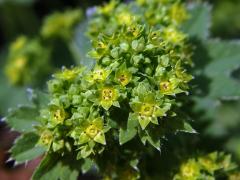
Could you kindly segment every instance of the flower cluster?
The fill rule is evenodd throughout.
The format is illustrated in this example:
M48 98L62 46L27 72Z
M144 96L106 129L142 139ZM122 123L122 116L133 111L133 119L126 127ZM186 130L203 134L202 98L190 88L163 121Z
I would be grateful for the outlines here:
M183 163L180 168L179 173L174 176L174 180L191 180L210 179L214 179L222 177L223 179L229 176L233 178L232 171L236 168L235 164L231 162L231 156L226 154L217 152L214 152L209 154L197 157L198 158L192 158Z
M53 63L51 63L52 53L55 47L53 43L49 43L48 40L63 39L66 44L70 40L74 33L74 28L81 18L82 14L82 10L69 10L63 13L55 13L51 15L46 18L42 27L39 37L32 39L28 38L25 36L21 36L16 39L16 41L11 44L7 60L5 67L5 73L9 80L11 84L16 85L37 85L41 84L45 77L50 74L53 70Z
M44 38L48 39L49 38L62 38L67 40L71 38L73 34L73 28L80 20L82 16L82 14L81 10L77 10L79 9L75 10L68 10L62 13L61 13L58 12L54 13L45 19L43 25L41 29L41 34Z
M95 59L95 66L89 70L79 67L68 69L64 68L61 72L55 74L53 79L48 82L48 88L50 96L49 106L41 110L41 125L37 127L40 137L39 143L46 147L49 152L55 152L63 154L70 152L76 152L76 158L81 159L92 158L102 169L107 178L116 178L111 169L113 168L109 161L101 161L102 157L112 155L111 160L115 160L117 165L125 159L128 164L124 163L123 167L118 173L117 177L123 176L133 180L140 176L136 170L137 163L130 163L130 160L136 160L134 155L141 153L142 150L134 148L130 150L126 151L119 146L127 142L137 142L137 146L142 147L148 142L160 151L160 139L170 132L176 132L179 130L184 130L185 119L179 114L180 108L180 104L178 100L178 96L185 96L189 90L188 82L193 78L186 69L191 63L191 54L188 50L187 37L174 26L170 28L159 28L147 26L134 18L130 17L128 18L126 13L119 10L119 25L123 21L127 23L114 29L110 28L108 32L104 31L96 38L92 38L92 49L88 54L91 58ZM112 8L118 8L117 2L113 1L98 10L106 17ZM128 8L118 5L121 10L128 10ZM89 24L91 29L93 24ZM117 156L121 153L121 157Z
M37 79L41 79L49 73L51 69L49 62L49 57L50 53L48 49L44 47L39 39L35 39L31 40L24 36L20 36L20 37L16 39L16 41L11 44L8 57L7 59L7 63L5 67L5 73L9 80L11 84L15 85L19 85L32 84L34 79L39 78Z
M176 41L180 41L185 36L176 29L188 18L188 14L181 0L141 0L133 1L127 4L120 3L116 0L112 0L111 2L102 7L98 7L91 20L89 26L87 34L91 39L96 39L100 33L111 34L116 31L123 26L127 26L131 25L133 21L144 24L151 27L160 28L164 32L167 37Z

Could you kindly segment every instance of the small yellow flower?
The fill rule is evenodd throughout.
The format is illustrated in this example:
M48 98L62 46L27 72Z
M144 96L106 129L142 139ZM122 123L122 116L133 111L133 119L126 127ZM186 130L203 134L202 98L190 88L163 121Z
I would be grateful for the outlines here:
M103 108L107 110L113 105L118 105L116 104L117 102L118 94L117 90L111 87L105 87L101 89L100 94L100 103Z
M9 80L12 84L16 84L20 83L21 79L22 81L24 71L26 67L28 59L26 58L28 57L22 56L15 59L11 59L13 60L8 64L7 65L5 68L5 72L6 76L10 79Z
M185 35L182 33L176 30L175 28L169 27L170 28L165 28L163 32L163 34L167 41L169 41L171 43L175 44L182 43L185 38Z
M49 147L52 142L53 138L53 137L52 133L48 130L44 130L46 131L43 131L40 137L39 144Z
M53 120L56 124L60 124L63 123L67 116L66 111L65 113L64 109L57 109L53 112L52 113Z
M114 10L117 4L117 1L110 1L110 3L108 3L102 7L99 8L98 11L103 14L105 15L109 15L110 16L112 11Z
M193 180L197 179L197 177L200 173L200 169L198 165L195 160L191 159L190 160L182 165L180 169L180 173L183 178L185 178L185 180Z
M99 132L100 131L96 125L92 124L88 127L87 126L86 133L89 137L93 139Z
M116 78L119 83L123 86L126 86L131 80L132 76L130 72L126 71L120 71L116 73Z
M164 93L168 92L172 90L172 84L168 81L164 81L160 83L160 90L163 94Z
M155 105L147 103L143 103L141 107L140 112L139 111L140 116L145 116L152 117L154 112L154 109Z
M127 68L125 62L116 72L115 76L115 80L121 84L122 86L126 86L131 80L132 78L132 74Z
M96 66L92 73L86 77L87 81L92 82L90 83L97 82L101 82L105 81L109 74L110 74L110 70L107 70L100 67Z
M175 24L179 24L186 20L189 17L186 10L182 4L181 4L178 3L174 4L170 10L170 15L172 19L177 23Z
M59 79L66 80L72 80L76 78L82 71L82 68L78 68L68 69L65 68L61 71L63 72L56 73L54 76Z
M118 23L122 25L122 24L129 25L131 24L134 18L130 13L126 12L121 12L121 13L117 15L117 19Z

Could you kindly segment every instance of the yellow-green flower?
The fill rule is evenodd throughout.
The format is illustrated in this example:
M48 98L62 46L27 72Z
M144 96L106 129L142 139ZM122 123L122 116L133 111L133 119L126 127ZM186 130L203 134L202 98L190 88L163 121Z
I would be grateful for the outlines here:
M88 74L86 78L87 80L88 81L92 83L97 82L104 82L110 73L112 71L99 67L100 66L96 66L92 72L91 72L89 76Z
M168 103L164 104L164 103L155 99L155 95L152 93L147 93L141 96L139 100L133 100L130 105L133 111L134 111L133 118L137 117L136 118L139 122L140 125L142 129L145 129L151 121L154 124L158 124L158 117L162 117L166 115L166 113L170 108L171 105Z
M94 49L88 53L89 56L97 60L98 60L104 55L108 52L108 46L104 41L100 40L96 41L94 41L93 44Z
M186 38L185 34L184 34L172 27L167 27L169 28L165 28L163 31L163 37L166 38L167 41L174 44L180 44L184 42L182 41Z
M131 25L127 27L127 36L131 38L135 38L134 39L140 36L142 31L143 31L144 27L143 29L143 26L133 23L132 25L131 23Z
M73 80L79 75L83 72L83 68L76 67L76 68L69 69L63 68L63 70L62 71L55 74L54 77L58 78L56 79L69 80L69 81Z
M194 159L191 159L189 160L185 163L181 165L179 174L174 177L174 180L197 180L199 175L200 175L200 168L198 164Z
M62 124L67 117L67 114L63 108L53 108L55 109L51 110L51 118L54 124Z
M161 80L159 86L159 87L161 94L168 95L173 95L183 92L185 92L179 88L178 89L179 84L181 81L179 79L175 78L171 78L168 80Z
M181 4L180 3L176 3L171 7L170 12L170 16L171 18L177 25L188 19L189 16L187 12L185 7Z
M118 24L123 25L123 24L128 25L132 24L133 20L134 20L134 16L132 16L129 12L125 11L127 12L122 12L118 14L117 15L117 20Z
M103 87L100 91L100 105L106 110L107 110L113 105L119 107L119 102L118 104L117 100L119 96L119 94L117 90L117 89L113 88L115 87L108 86Z
M80 145L91 142L92 141L105 145L106 145L105 135L104 134L104 129L103 120L101 117L97 117L99 118L83 120L83 122L77 128L72 131L71 136L75 139L77 140L77 144Z
M111 12L114 10L118 3L116 2L118 1L112 0L114 1L110 1L110 3L108 3L102 7L99 7L98 10L99 13L104 15L111 16Z
M44 130L41 134L39 141L39 144L44 146L48 148L51 146L53 139L53 135L51 131L49 130Z
M8 77L11 84L17 84L21 83L21 79L25 77L22 76L24 76L24 72L27 71L27 66L26 68L28 61L27 57L23 56L20 57L18 57L14 59L12 59L10 63L6 65L5 69L5 73L7 77Z
M132 77L132 73L127 69L125 64L119 68L116 72L115 76L115 80L123 86L125 86L131 81Z

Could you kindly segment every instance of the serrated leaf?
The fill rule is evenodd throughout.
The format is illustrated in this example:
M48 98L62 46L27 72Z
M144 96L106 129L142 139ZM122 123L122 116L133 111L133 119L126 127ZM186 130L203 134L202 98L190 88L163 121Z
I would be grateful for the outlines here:
M189 5L189 9L190 17L183 25L182 27L184 32L191 36L192 37L200 39L207 39L209 34L210 23L211 13L211 8L209 4L205 3L193 3Z
M33 180L76 180L78 176L79 172L78 169L80 166L79 161L72 160L69 156L64 159L57 154L47 154L41 162L40 164L35 171L32 177Z
M239 53L240 46L240 42L236 41L225 41L215 40L211 40L207 42L207 48L211 61L209 62L204 70L203 74L207 76L211 81L209 85L209 96L215 99L220 98L226 99L230 99L235 98L240 96L240 82L233 78L232 74L235 69L240 68L240 51Z
M33 159L41 155L45 152L45 149L43 147L37 146L36 145L39 139L39 136L36 134L31 132L29 133L24 134L17 139L10 151L11 153L11 157L19 163L22 163Z
M132 117L134 116L130 115L128 119L127 127L126 129L120 128L119 137L119 141L120 145L122 145L129 141L133 138L134 138L137 133L138 120Z
M222 99L229 100L235 100L239 98L240 94L240 84L238 80L234 78L232 74L236 69L240 67L240 52L239 54L240 43L237 41L226 41L214 40L210 40L205 43L201 44L196 44L197 48L195 52L194 58L196 66L194 72L195 79L192 83L197 85L196 90L191 97L195 103L194 110L196 112L200 111L204 111L204 113L201 113L201 119L217 119L216 116L217 110L224 102L219 101ZM214 128L218 128L220 132L224 133L223 128L218 125L214 125Z
M39 112L37 108L30 106L21 106L16 109L12 110L5 118L7 123L12 129L17 131L20 132L29 132L34 131L34 126L38 124L38 122L37 117L39 116Z

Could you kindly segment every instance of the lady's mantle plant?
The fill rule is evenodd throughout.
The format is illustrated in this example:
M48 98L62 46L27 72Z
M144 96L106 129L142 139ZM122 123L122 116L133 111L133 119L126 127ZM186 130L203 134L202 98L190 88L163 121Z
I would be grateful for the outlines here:
M92 41L92 46L87 55L96 61L93 68L87 68L80 66L69 69L65 68L54 74L52 79L48 82L48 95L33 91L30 92L33 105L28 107L20 107L20 110L14 111L7 117L8 123L16 129L25 133L18 139L11 151L13 156L17 161L22 162L33 158L45 152L45 157L34 174L33 179L46 179L52 177L59 179L77 178L78 171L85 173L93 166L98 169L100 176L106 179L161 179L187 179L192 180L199 178L191 175L198 173L200 179L204 176L213 178L217 177L213 172L223 168L217 164L218 155L222 159L227 158L229 167L230 161L229 157L218 153L211 155L210 161L200 158L190 160L180 166L179 174L173 167L165 178L163 174L151 176L148 169L151 165L146 158L150 156L160 156L154 148L160 151L162 143L160 141L174 134L175 140L179 138L177 132L182 131L196 133L187 121L188 117L183 106L188 98L189 82L194 78L188 70L192 64L192 49L189 44L188 35L181 30L181 25L189 16L185 7L180 1L162 0L140 0L126 5L113 1L103 7L98 7L89 24L87 35ZM31 125L15 124L13 119L17 117L36 121L33 128ZM27 149L30 158L23 154ZM228 166L223 171L228 176ZM28 116L22 112L31 112ZM60 174L56 173L61 168ZM24 142L28 146L23 146Z

